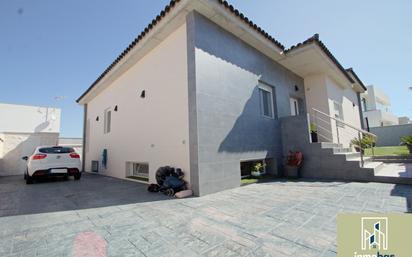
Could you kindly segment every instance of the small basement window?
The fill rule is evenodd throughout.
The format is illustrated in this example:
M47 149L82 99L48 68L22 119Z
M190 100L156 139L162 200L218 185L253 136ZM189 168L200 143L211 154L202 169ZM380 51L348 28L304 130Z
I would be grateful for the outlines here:
M261 113L264 117L273 118L274 118L273 94L273 90L272 87L259 83L259 95L260 99Z
M252 175L252 172L259 173L262 175L266 173L267 161L266 159L262 159L258 160L253 160L243 161L240 163L241 175L242 178L248 177Z
M149 164L147 163L130 162L126 162L126 178L134 179L147 182L149 181Z

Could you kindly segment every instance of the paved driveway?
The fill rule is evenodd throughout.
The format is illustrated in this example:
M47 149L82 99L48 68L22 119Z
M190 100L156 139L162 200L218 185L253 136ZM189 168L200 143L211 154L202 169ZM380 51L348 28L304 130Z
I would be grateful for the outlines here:
M412 209L412 186L371 183L352 183L297 181L293 182L277 181L261 184L255 184L202 197L177 200L169 200L160 194L150 194L145 191L145 187L139 184L95 175L87 175L80 182L70 181L45 183L26 186L20 177L0 178L0 207L1 211L0 224L0 256L82 256L89 251L96 251L101 254L96 256L257 256L336 256L336 214L340 212L405 212Z

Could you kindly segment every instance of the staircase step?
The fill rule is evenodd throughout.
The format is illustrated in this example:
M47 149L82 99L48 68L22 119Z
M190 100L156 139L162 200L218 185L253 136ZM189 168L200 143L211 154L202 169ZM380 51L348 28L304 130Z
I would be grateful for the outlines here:
M368 156L364 156L363 159L363 160L365 164L371 162L373 162L373 158ZM359 157L347 159L349 161L356 161L361 162L361 160L360 155Z
M321 142L321 148L342 148L343 145L341 144L334 143L328 142Z
M334 154L343 153L347 153L352 152L352 149L348 148L336 147L333 148L333 152Z
M346 160L350 160L359 159L360 161L360 153L356 152L342 152L340 153L335 153L335 155L342 155L346 157Z
M383 162L370 161L365 163L363 168L367 168L374 169L374 171L375 173L379 171L380 169L384 167Z

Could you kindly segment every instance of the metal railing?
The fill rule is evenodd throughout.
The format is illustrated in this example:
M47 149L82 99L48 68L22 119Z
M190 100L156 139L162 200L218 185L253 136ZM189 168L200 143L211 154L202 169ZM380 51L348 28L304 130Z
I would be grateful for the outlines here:
M360 153L361 162L361 166L364 167L364 150L367 149L363 146L362 139L366 136L370 136L375 142L377 138L376 135L360 128L358 128L338 118L329 115L317 109L313 108L310 113L308 113L310 127L311 137L312 144L315 138L317 142L327 142L341 144L341 142L344 137L349 138L351 142L356 138L358 143L355 147ZM373 142L370 146L372 149L372 156L374 156L374 147ZM316 136L312 135L315 134Z

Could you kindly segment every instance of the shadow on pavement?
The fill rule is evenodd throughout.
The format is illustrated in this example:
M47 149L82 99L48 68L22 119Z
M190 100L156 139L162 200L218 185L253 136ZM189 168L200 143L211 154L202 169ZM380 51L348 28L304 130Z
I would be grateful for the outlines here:
M404 185L399 184L395 185L391 192L391 195L394 196L400 196L406 198L407 210L408 213L412 213L412 185Z
M160 193L149 193L145 184L92 174L83 173L81 180L76 181L71 178L68 180L55 178L45 181L40 181L30 185L26 185L23 176L14 176L0 177L0 217L27 214L75 210L93 208L148 202L172 199Z

